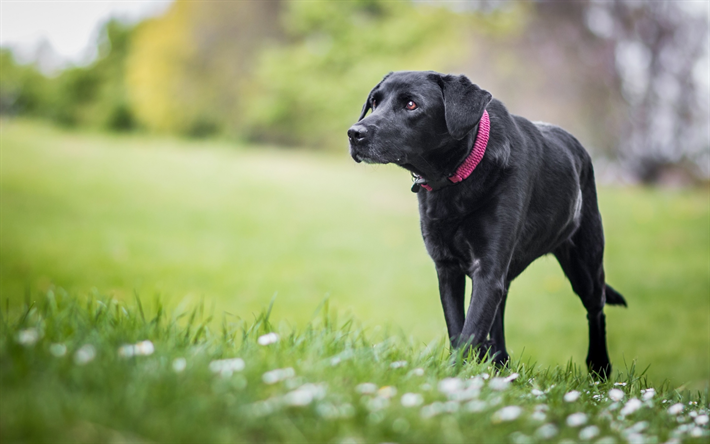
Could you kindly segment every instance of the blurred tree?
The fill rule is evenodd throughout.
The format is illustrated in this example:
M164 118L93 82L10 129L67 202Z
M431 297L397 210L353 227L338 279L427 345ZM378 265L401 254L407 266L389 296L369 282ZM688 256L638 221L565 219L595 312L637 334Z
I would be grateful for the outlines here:
M567 128L583 141L595 157L621 163L625 176L648 182L663 180L664 170L672 171L678 164L690 164L695 172L704 177L710 176L710 142L708 138L708 36L707 4L689 4L677 2L642 2L619 0L608 2L583 0L572 2L521 2L516 5L487 5L489 9L517 7L523 11L521 25L513 32L483 39L475 29L470 29L468 61L464 63L464 69L474 79L504 101L512 111L533 119L549 121ZM618 178L618 168L606 169L609 178Z
M235 132L244 112L241 94L252 71L255 56L260 49L280 36L278 17L281 9L280 1L248 2L196 2L177 0L164 16L142 23L136 33L133 51L128 61L127 76L132 104L141 123L152 130L201 136L220 131Z
M136 34L134 50L129 59L127 76L132 103L140 121L153 130L199 135L218 131L244 135L252 140L290 145L342 146L346 129L355 118L369 89L387 72L400 69L435 69L446 71L456 66L456 56L462 53L463 32L467 25L486 26L483 19L460 15L449 9L431 5L379 0L360 0L345 2L193 2L177 0L165 16L142 24Z
M517 25L507 32L484 38L477 29L470 29L469 53L461 66L475 80L504 102L511 112L522 115L530 119L551 122L574 133L596 157L614 157L618 143L618 136L624 115L624 102L619 92L619 83L615 75L613 48L598 38L584 26L584 4L579 2L556 2L505 4L506 8L517 8Z
M342 148L346 142L345 132L357 117L369 90L388 72L398 70L437 70L446 71L455 67L457 58L462 53L463 35L467 18L448 9L429 5L379 0L362 0L347 2L288 2L283 21L288 37L287 44L266 48L259 58L252 85L244 97L249 113L245 118L245 129L251 138L258 141Z
M622 84L623 95L628 104L629 118L621 133L620 156L644 183L658 181L666 167L689 160L702 169L706 177L710 175L710 143L708 129L710 90L707 70L708 60L708 5L677 2L638 2L627 0L616 0L612 2L590 2L587 7L587 25L600 37L612 43L615 51L616 72Z
M124 62L129 50L129 43L132 27L116 21L109 21L103 26L99 48L99 58L88 67L71 67L61 72L55 77L44 77L35 65L18 65L8 50L1 50L2 74L0 81L0 112L7 114L20 114L29 116L49 118L61 124L91 126L114 130L125 130L134 127L134 120L127 102L124 80Z
M48 93L49 83L48 79L42 75L34 65L21 65L16 62L11 51L0 47L0 114L7 115L16 115L21 114L35 116L42 116L46 98Z

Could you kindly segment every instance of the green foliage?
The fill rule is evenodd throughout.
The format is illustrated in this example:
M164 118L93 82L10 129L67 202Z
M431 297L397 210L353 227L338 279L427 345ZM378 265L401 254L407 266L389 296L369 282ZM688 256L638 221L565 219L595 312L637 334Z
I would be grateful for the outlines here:
M10 50L0 48L0 114L17 115L42 116L50 82L33 66L21 65L16 62Z
M332 308L355 315L373 329L388 326L392 332L404 331L422 344L446 335L435 271L422 243L415 195L409 191L409 174L396 168L355 165L343 151L340 155L266 148L244 149L219 141L185 141L134 134L111 136L60 131L36 124L4 122L0 171L0 294L17 307L24 295L60 286L83 296L96 287L120 300L132 301L134 289L143 295L160 294L167 305L190 304L204 298L220 317L223 310L247 318L279 293L272 316L301 327L311 319L313 308L327 294ZM675 387L704 388L708 383L710 355L709 321L710 212L707 190L677 190L600 187L600 202L606 237L605 267L608 281L627 298L629 308L606 308L610 355L617 371L635 359L649 367L648 376L658 383L668 378ZM506 328L509 351L517 359L531 359L545 366L584 362L588 335L584 310L553 257L540 258L512 284L506 311Z
M289 35L288 43L266 49L259 59L252 86L247 93L246 107L251 111L245 117L245 130L256 140L291 144L314 145L332 148L344 146L344 133L355 120L369 90L388 72L398 70L449 70L464 48L462 36L468 19L445 8L408 3L373 0L350 2L288 2L283 24Z
M467 49L465 34L470 26L483 32L499 33L502 26L509 31L517 18L514 9L489 16L457 13L450 9L429 4L369 0L349 2L198 2L176 1L166 15L140 25L129 60L127 75L132 104L142 124L151 130L191 135L208 135L214 132L245 136L256 141L332 148L342 146L345 131L355 118L369 89L385 74L393 70L451 70Z
M702 442L708 437L708 392L677 391L667 384L655 385L633 365L609 381L597 382L573 365L545 369L517 360L501 371L456 352L451 356L443 340L424 346L397 335L372 333L350 318L342 320L325 304L302 329L276 325L268 310L249 322L225 313L216 327L202 305L173 310L159 302L127 304L98 294L80 300L59 289L0 310L0 417L5 442L145 442L482 442L521 442L601 439L662 442L674 436L688 442ZM266 345L261 339L266 333L280 335ZM581 424L570 423L572 417L584 418ZM668 408L679 404L681 416Z
M133 28L116 21L110 21L105 24L101 34L100 55L97 61L86 67L72 67L64 70L55 77L45 77L32 65L18 65L7 50L1 51L2 73L0 100L0 111L4 114L29 116L47 118L65 126L84 126L116 131L131 130L135 125L135 119L128 103L124 81L124 63L130 48L130 39Z
M206 136L217 132L234 134L242 115L248 112L241 98L244 83L250 75L254 57L259 50L279 33L278 16L281 2L197 2L177 0L165 15L142 23L136 31L133 50L128 60L127 75L132 106L142 124L150 130L192 136Z
M103 39L100 43L100 58L89 67L76 67L65 70L52 82L54 89L50 107L53 119L58 122L70 126L88 126L117 131L130 130L135 126L133 114L128 104L124 79L124 64L129 51L132 28L117 21L109 21L102 30Z
M65 125L124 130L140 126L152 131L200 137L221 133L257 141L335 149L344 145L346 128L354 121L369 89L391 70L455 70L471 48L470 28L484 36L510 33L521 20L518 8L508 8L491 14L461 13L432 3L394 2L383 0L365 0L342 2L279 1L275 2L195 2L175 0L166 14L132 27L111 20L103 30L98 61L87 67L71 67L52 79L44 78L32 68L5 62L9 74L3 88L3 110L13 104L14 113L47 117ZM3 58L12 61L8 53Z

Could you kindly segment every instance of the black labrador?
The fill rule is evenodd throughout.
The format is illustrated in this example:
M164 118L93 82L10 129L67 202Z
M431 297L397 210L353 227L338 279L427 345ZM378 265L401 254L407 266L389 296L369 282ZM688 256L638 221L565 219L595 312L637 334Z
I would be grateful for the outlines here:
M475 348L481 358L488 353L499 366L508 361L504 333L504 309L510 283L535 259L549 253L554 254L587 311L589 330L589 347L586 361L589 371L603 377L612 373L606 343L604 304L627 306L624 298L606 283L603 265L604 236L597 200L594 175L590 156L577 139L561 128L545 123L534 123L508 112L504 105L464 76L445 75L434 72L398 72L389 74L370 92L357 123L349 129L350 151L354 161L381 164L394 163L410 171L415 181L411 190L418 193L421 228L426 247L435 264L448 332L453 347L466 346ZM465 311L465 276L473 281L470 307Z

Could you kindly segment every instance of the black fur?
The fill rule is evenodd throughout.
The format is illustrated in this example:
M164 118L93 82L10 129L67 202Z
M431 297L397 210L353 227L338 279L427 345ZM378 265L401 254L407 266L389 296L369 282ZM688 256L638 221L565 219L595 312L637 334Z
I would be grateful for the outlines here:
M593 169L589 155L573 136L556 126L532 122L509 113L503 104L463 76L444 75L433 72L399 72L388 74L370 93L359 120L348 132L351 155L358 162L398 164L435 185L435 191L420 190L418 195L422 235L438 274L440 295L451 345L476 347L480 356L489 353L497 364L505 364L508 359L504 335L504 309L510 283L536 258L549 253L554 254L588 313L589 334L588 369L601 376L610 375L611 367L606 349L604 304L627 305L622 296L605 283L603 264L604 240L601 217L598 209ZM455 186L446 179L470 153L484 109L488 111L491 123L490 137L484 157L471 176ZM473 279L470 308L465 309L465 279ZM405 109L409 101L416 103L416 110Z

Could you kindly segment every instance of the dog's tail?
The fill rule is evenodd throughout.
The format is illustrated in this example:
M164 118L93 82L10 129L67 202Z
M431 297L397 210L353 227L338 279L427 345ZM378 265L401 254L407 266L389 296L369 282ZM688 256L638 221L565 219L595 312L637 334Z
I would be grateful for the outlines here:
M615 290L609 285L605 284L606 289L605 290L606 299L606 303L610 305L622 305L627 307L627 303L622 295Z

